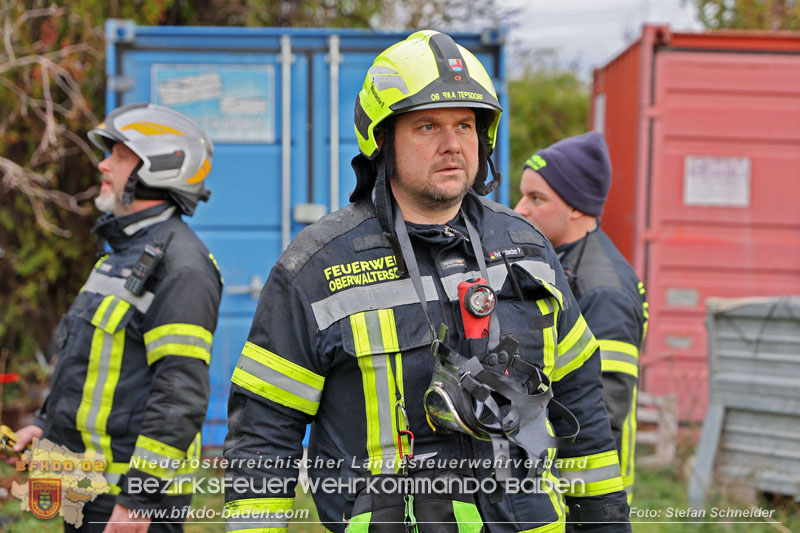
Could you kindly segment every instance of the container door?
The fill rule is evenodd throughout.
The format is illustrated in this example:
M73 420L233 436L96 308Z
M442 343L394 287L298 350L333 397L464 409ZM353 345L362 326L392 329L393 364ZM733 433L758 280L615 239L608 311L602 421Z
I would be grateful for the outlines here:
M800 209L796 208L800 192L800 98L800 56L787 54L660 51L655 55L651 174L649 178L646 241L646 279L652 319L648 335L647 358L644 363L645 390L652 393L678 392L681 403L681 419L702 419L707 401L707 379L706 298L800 294Z
M291 104L289 117L281 111L284 100L282 64L280 50L273 53L155 50L123 50L120 62L120 73L134 80L133 88L123 94L122 104L145 101L167 105L196 119L209 133L214 144L213 169L206 186L213 192L209 203L199 205L195 216L187 220L212 252L221 267L225 283L218 325L215 336L211 364L211 399L203 436L203 446L221 446L227 431L227 401L230 379L247 336L261 289L269 273L268 268L276 262L282 250L282 167L285 154L281 136L285 119L290 122L291 138L289 155L292 177L308 177L308 61L305 55L294 55L290 70ZM296 179L291 187L292 204L305 202L308 197L308 179ZM292 221L289 230L292 237L304 226Z

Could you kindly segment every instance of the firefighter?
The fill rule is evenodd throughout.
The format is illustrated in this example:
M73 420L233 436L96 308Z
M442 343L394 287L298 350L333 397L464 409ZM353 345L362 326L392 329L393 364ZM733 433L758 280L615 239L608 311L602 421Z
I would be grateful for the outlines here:
M483 198L500 183L492 161L501 109L488 74L478 60L446 34L420 30L381 53L370 68L356 102L354 121L360 152L352 162L358 180L349 205L303 230L278 259L262 292L249 335L232 378L225 456L229 462L226 501L229 531L285 531L291 515L306 426L312 422L307 461L309 484L321 521L329 531L564 531L565 498L553 482L558 477L567 483L566 502L581 510L586 529L630 532L627 507L608 418L601 404L600 360L595 339L580 314L553 249L532 225L509 209ZM554 464L556 452L566 463Z
M522 197L515 210L535 224L555 247L581 311L599 343L603 381L603 396L615 439L629 504L631 502L634 477L634 457L639 359L647 328L648 313L644 287L631 266L600 227L600 220L611 182L611 166L607 148L602 133L590 132L583 135L565 139L535 153L525 163L520 186Z
M213 145L196 122L170 108L149 104L132 104L117 108L89 133L89 139L108 156L97 165L102 174L101 189L94 203L104 213L93 230L109 248L96 262L86 283L57 327L54 340L57 358L49 393L33 424L19 430L15 450L20 451L35 437L44 438L77 452L102 456L110 492L85 505L82 531L147 531L149 519L130 515L128 510L184 508L191 503L187 485L173 482L192 477L200 451L200 432L209 399L209 367L212 339L217 321L222 285L215 259L181 217L193 215L198 202L209 198L204 183L211 167ZM181 531L181 523L152 523L148 531ZM172 480L167 496L160 492ZM143 490L151 482L157 489ZM65 522L65 531L76 530Z

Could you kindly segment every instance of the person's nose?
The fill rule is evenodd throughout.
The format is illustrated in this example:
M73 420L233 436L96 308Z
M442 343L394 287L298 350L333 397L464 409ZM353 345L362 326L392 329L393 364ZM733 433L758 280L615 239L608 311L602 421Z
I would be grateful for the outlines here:
M99 170L103 173L110 173L111 168L110 157L110 156L99 162L98 167Z
M459 137L456 130L453 128L444 128L442 133L443 137L441 140L440 151L443 153L461 153L462 149L461 140Z
M515 207L514 211L523 216L530 219L526 200L523 196L519 201Z

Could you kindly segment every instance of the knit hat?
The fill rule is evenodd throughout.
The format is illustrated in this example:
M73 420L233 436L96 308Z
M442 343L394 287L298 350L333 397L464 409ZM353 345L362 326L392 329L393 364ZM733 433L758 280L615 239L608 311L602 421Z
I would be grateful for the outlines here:
M545 180L568 205L588 215L601 216L611 182L611 165L606 144L601 133L593 131L582 135L564 139L544 149L538 151L526 161L524 167L528 167L540 174Z

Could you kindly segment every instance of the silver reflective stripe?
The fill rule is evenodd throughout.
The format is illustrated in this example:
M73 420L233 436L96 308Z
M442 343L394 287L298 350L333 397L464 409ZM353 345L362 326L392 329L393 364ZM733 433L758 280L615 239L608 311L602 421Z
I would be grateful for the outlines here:
M96 326L105 331L108 325L108 321L109 321L116 308L119 304L121 300L120 298L115 296L111 303L107 307L103 316L98 325Z
M146 292L141 296L134 296L131 292L124 288L126 279L117 277L109 276L93 270L83 287L82 290L88 292L97 293L105 296L109 295L113 295L129 302L142 312L146 313L152 302L155 295L151 292Z
M638 368L638 358L625 353L620 352L601 349L601 359L604 360L618 361L628 363Z
M150 450L137 446L132 455L132 459L135 458L146 464L140 464L142 470L151 466L149 463L154 462L159 469L166 475L173 477L179 468L182 461L162 455ZM131 464L136 464L133 460Z
M610 480L621 476L620 469L618 464L614 464L606 466L583 470L569 471L560 471L561 478L569 481L572 483L577 482L590 483Z
M585 327L580 339L576 342L573 345L569 350L563 353L559 353L555 365L555 369L560 369L566 366L582 353L587 346L593 339L593 334L589 327L584 323Z
M113 347L114 335L104 332L102 334L102 344L99 359L97 378L93 386L91 404L88 414L86 424L86 429L91 433L91 440L96 450L101 450L100 439L101 435L96 432L99 411L102 406L103 391L109 374L111 361L111 354Z
M364 372L364 379L374 378L374 388L378 402L379 435L381 451L381 474L395 474L394 461L386 458L395 458L395 441L393 431L391 414L394 407L393 399L390 395L389 386L389 371L387 358L394 354L384 354L383 337L378 312L369 312L365 314L365 319L370 347L370 352L377 355L370 356L373 370L373 377ZM372 457L369 459L374 460L379 458Z
M193 335L169 334L156 339L147 344L146 348L148 352L152 351L161 346L168 344L173 344L190 345L200 347L209 352L211 351L211 344L206 341L205 340Z
M260 519L254 522L250 514L245 518L241 518L231 517L226 519L226 532L246 530L263 531L272 528L287 528L289 523L288 518L275 518L274 513L259 514Z
M131 236L141 229L157 223L165 221L171 217L177 207L171 206L158 215L141 220L131 224L122 229L126 235Z
M242 353L237 364L237 368L241 369L261 380L280 389L313 403L319 403L321 399L322 389L317 389L270 368Z
M119 484L119 482L121 478L121 474L117 473L104 473L103 475L107 482L111 484Z
M551 267L546 263L538 261L528 260L524 260L512 263L518 265L535 277L540 278L551 284L555 285L555 273ZM441 279L446 293L449 300L454 301L458 301L458 292L457 288L459 283L466 280L480 277L480 272L476 271L470 271L451 275ZM500 290L504 284L508 274L505 264L498 264L487 268L490 286L496 291Z
M322 300L312 303L312 308L319 330L324 330L337 321L353 314L371 310L393 308L400 305L412 304L420 302L410 279L406 279L345 289ZM422 280L426 301L434 301L438 300L437 292L433 279L429 276L424 276Z
M398 72L386 68L378 67L374 67L369 70L374 85L380 92L390 88L395 88L401 91L402 95L407 95L409 90L405 82Z

